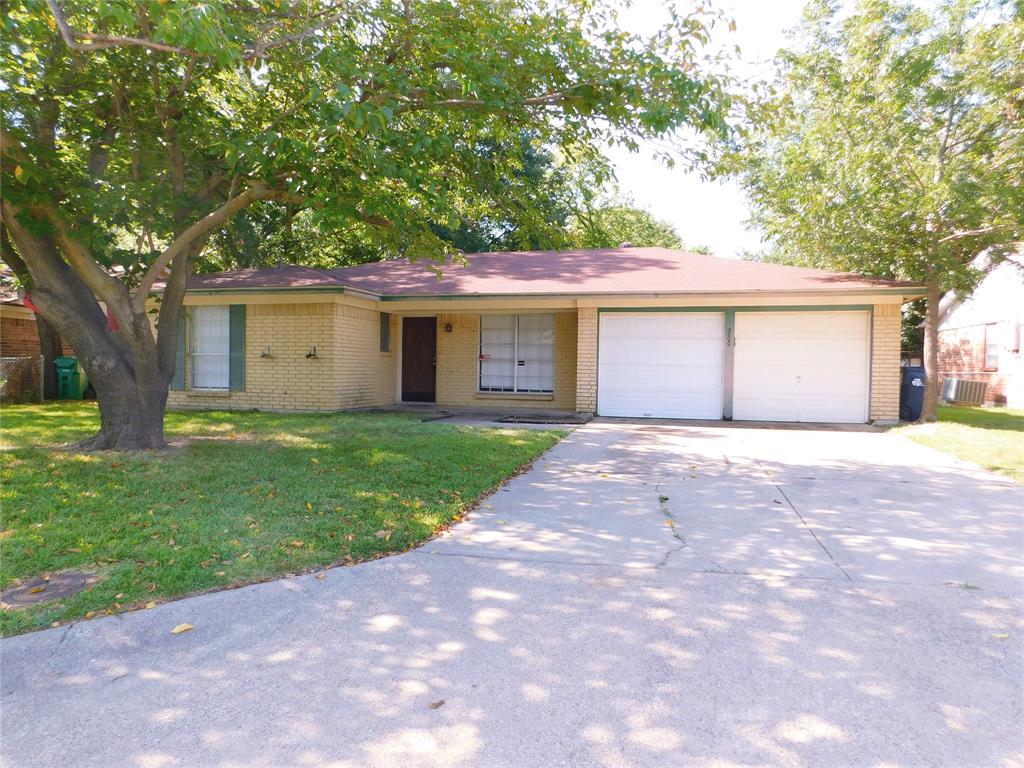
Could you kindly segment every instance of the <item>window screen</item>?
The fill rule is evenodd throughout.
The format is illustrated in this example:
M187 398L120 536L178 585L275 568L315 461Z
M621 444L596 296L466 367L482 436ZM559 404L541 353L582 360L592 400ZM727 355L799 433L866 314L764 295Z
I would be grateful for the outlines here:
M230 345L230 327L229 308L226 306L190 307L189 316L191 329L190 348L191 375L190 386L196 389L228 389L230 369L229 361Z
M514 391L515 373L515 315L482 315L481 320L480 370L480 390L485 391Z
M554 315L549 314L525 315L481 315L480 358L480 376L479 387L481 391L553 393L554 365Z

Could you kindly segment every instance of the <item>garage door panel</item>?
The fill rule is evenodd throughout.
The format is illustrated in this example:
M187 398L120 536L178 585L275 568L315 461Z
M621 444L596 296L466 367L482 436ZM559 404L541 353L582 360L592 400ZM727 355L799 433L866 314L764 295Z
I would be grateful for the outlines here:
M833 312L737 312L735 331L733 411L735 420L755 420L843 422L859 423L867 420L869 353L869 314L861 311Z
M649 313L639 314L615 313L602 316L600 329L598 413L610 416L719 419L722 412L722 379L724 344L724 316L720 313Z

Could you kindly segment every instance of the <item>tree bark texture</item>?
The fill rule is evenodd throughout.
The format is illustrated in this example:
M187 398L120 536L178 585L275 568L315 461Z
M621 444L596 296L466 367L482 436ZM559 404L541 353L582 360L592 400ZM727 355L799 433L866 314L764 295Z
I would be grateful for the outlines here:
M939 388L939 354L938 331L940 310L939 305L942 296L942 292L938 282L933 280L927 283L924 337L924 358L926 379L922 417L923 422L934 422L937 418L937 412Z

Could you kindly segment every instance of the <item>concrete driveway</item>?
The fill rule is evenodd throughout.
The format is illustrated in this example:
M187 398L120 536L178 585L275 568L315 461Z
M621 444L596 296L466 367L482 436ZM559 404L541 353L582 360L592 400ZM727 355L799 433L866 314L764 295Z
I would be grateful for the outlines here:
M341 766L871 766L875 768L1022 766L1022 696L1024 692L1024 488L886 433L595 422L578 430L446 536L413 553L348 568L180 601L150 610L14 638L2 643L3 766L111 768ZM168 631L179 622L193 623L194 631L172 637Z

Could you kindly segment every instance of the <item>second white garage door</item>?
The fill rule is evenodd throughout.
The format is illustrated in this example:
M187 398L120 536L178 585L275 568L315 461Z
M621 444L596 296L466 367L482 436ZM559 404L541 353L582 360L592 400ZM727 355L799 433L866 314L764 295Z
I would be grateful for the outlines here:
M724 339L724 317L722 313L602 313L600 322L598 363L598 414L608 416L713 419L722 419Z
M738 420L863 423L868 420L869 312L863 311L811 312L744 312L736 312L735 329L733 415Z

